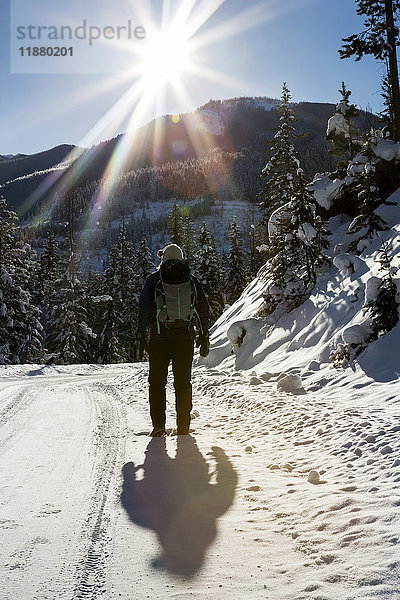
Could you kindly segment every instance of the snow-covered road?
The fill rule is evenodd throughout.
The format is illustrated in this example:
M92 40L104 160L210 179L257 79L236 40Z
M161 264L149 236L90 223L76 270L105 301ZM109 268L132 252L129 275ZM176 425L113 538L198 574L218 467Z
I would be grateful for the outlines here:
M0 550L3 568L2 579L6 592L5 598L70 598L74 589L77 596L86 597L88 591L103 589L105 574L106 536L109 508L119 481L120 463L123 457L124 435L122 406L103 393L98 393L90 378L58 376L39 381L35 378L25 378L24 385L12 383L11 387L2 390L0 421L0 450L1 510L2 546Z
M383 406L370 406L362 389L357 397L335 399L329 391L318 391L314 380L313 391L297 395L276 391L276 373L252 385L249 374L197 367L194 372L195 403L193 417L194 435L151 440L147 401L146 364L133 366L34 368L3 368L0 386L0 460L1 598L5 600L29 600L91 598L256 599L278 600L400 598L399 520L400 488L399 424L396 395ZM322 479L316 486L307 480L310 469L317 469ZM169 426L173 426L172 389L169 385ZM321 388L330 386L320 377Z

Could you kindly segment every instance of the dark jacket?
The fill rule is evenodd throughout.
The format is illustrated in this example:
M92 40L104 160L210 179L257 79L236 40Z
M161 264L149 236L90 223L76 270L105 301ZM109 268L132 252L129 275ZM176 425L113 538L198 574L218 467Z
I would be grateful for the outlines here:
M168 329L165 325L161 324L159 335L156 329L156 314L155 291L156 286L160 279L160 271L158 270L148 276L146 280L142 291L139 300L138 333L144 333L149 326L150 328L150 337L157 339L187 339L194 338L194 329L193 325L176 329ZM196 287L197 297L195 307L201 322L201 327L204 332L208 332L209 324L209 305L200 281L196 277L192 275L192 279Z

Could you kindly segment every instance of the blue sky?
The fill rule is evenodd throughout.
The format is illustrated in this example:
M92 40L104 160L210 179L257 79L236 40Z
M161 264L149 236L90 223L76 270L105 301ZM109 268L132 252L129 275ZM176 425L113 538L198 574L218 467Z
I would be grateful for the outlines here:
M199 31L199 36L216 29L220 32L211 43L193 52L193 56L205 68L212 68L222 74L210 80L196 76L190 72L181 74L182 80L189 93L184 98L170 89L163 101L150 103L138 120L139 125L160 114L185 112L194 109L211 98L220 99L243 95L280 97L282 82L286 81L295 101L337 102L342 79L352 91L352 100L363 109L369 105L374 111L381 108L380 87L383 66L368 56L357 63L352 59L340 60L337 52L342 38L361 29L362 23L355 13L356 3L352 0L226 0L206 0L221 5ZM122 81L113 88L109 83L110 74L10 74L10 3L2 1L0 11L0 24L1 42L0 63L2 86L0 97L0 154L15 153L33 153L62 143L87 144L109 137L101 129L88 138L87 134L133 84L134 80ZM99 5L110 6L109 0L84 0L88 15L99 10ZM48 12L48 0L35 0L35 9L44 22ZM145 0L151 5L154 17L159 17L162 0ZM248 11L261 4L259 15L265 14L265 19L257 18L253 24ZM232 20L236 20L236 30L228 37L224 29ZM114 134L123 131L130 114L115 126ZM71 0L62 10L72 12L75 0ZM172 11L182 0L168 0ZM133 5L136 0L118 0Z

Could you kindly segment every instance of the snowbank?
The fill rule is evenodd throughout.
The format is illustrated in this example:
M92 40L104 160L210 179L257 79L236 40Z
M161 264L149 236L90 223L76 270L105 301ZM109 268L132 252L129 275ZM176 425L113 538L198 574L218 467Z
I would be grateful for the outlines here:
M347 253L341 253L333 258L333 263L336 268L346 277L351 275L365 267L365 262L357 256Z
M342 337L344 343L349 345L353 347L366 343L371 333L370 321L371 320L367 319L361 323L353 325L343 330Z
M278 380L277 385L277 391L280 391L296 393L303 390L302 382L301 377L297 374L283 374L283 376Z
M385 161L400 160L400 142L395 142L391 140L379 139L373 149L375 155Z

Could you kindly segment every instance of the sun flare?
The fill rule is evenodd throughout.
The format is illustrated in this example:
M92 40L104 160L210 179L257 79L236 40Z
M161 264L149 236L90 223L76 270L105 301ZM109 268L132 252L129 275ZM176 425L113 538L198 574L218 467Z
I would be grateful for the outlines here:
M79 145L85 148L97 143L99 139L110 139L123 129L125 134L119 137L107 166L101 178L94 200L94 210L91 220L96 223L100 208L104 209L113 196L113 191L121 174L141 144L140 128L156 116L166 114L166 99L173 99L176 113L183 112L193 106L192 87L200 85L200 82L226 84L232 87L238 87L244 83L236 77L232 78L223 70L217 69L210 57L213 44L233 36L244 28L251 28L261 21L260 8L255 15L247 9L220 25L211 25L210 19L227 0L177 0L173 7L169 0L160 0L162 18L155 20L148 6L142 10L135 1L137 22L142 23L146 31L146 39L139 45L121 39L115 40L116 49L124 52L129 59L125 69L104 80L98 88L90 87L85 98L96 97L123 84L126 88L113 104L86 134ZM39 194L53 184L57 196L67 194L75 178L62 178L61 173L52 177L47 177L38 190ZM189 128L187 132L195 151L200 153L207 144L213 145L206 131L199 130L196 137ZM154 144L152 160L156 160L157 148L163 144L164 124L163 120L154 121ZM72 165L80 155L74 151L66 158ZM77 162L78 172L88 166L84 159ZM27 206L35 202L36 195L32 194L26 201ZM272 0L262 0L261 5L269 4ZM263 19L269 12L264 10ZM82 89L78 96L82 100Z
M142 67L143 75L154 87L168 83L173 84L183 73L191 71L193 64L191 58L191 51L190 42L187 38L187 35L183 29L170 28L164 31L156 32L149 36L149 39L143 51L143 56Z

